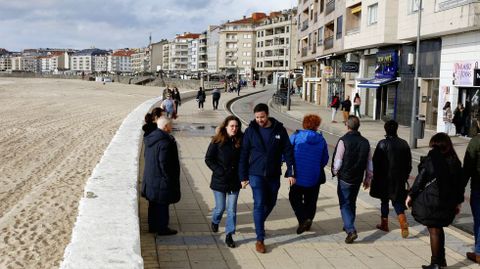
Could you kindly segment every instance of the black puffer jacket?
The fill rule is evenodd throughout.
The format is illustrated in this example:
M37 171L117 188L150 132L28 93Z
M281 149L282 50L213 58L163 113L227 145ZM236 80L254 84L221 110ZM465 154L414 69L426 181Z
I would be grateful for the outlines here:
M463 173L460 161L456 158L446 158L438 149L432 149L428 154L421 162L418 167L419 173L411 189L410 194L413 200L412 207L412 214L416 221L426 226L433 227L445 227L451 224L455 217L455 210L457 205L463 202L464 198L464 188Z
M144 152L145 162L144 174L142 184L142 195L150 201L162 204L170 204L178 202L180 199L180 183L179 179L180 175L180 168L178 151L176 141L172 136L160 129L156 129L144 138L145 148Z
M408 192L406 186L407 181L412 168L412 160L410 148L407 142L397 136L387 136L386 139L381 140L377 145L372 159L373 163L373 178L370 189L370 196L381 199L391 199L392 201L404 203Z
M240 155L240 148L236 148L233 141L229 138L223 145L219 143L210 143L205 157L205 161L208 167L212 170L212 174L210 188L213 190L226 193L240 190L241 186L238 174L238 167Z

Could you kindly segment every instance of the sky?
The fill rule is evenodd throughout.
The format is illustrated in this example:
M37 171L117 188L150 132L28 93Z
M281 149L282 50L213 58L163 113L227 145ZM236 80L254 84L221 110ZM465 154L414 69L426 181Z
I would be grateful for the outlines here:
M218 25L229 20L241 19L244 15L249 16L254 12L262 12L266 13L295 7L298 0L107 0L0 0L0 48L4 48L10 51L19 51L29 48L64 48L81 49L93 47L104 49L111 49L145 47L148 43L148 38L151 32L153 43L165 39L171 40L177 35L185 32L200 33L207 30L208 25Z

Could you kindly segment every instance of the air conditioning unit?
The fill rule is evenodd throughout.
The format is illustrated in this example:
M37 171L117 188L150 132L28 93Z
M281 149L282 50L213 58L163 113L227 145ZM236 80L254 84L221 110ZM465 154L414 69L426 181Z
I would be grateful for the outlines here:
M358 63L359 62L359 58L358 54L352 53L347 53L346 56L346 62L354 62Z

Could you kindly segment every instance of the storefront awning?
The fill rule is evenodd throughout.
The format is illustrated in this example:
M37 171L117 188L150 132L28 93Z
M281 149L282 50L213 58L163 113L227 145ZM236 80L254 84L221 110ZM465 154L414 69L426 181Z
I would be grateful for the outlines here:
M361 5L358 5L358 6L351 8L351 14L353 14L357 13L361 11Z
M359 88L378 88L382 86L398 82L397 78L375 78L373 79L372 79L360 82L358 85Z

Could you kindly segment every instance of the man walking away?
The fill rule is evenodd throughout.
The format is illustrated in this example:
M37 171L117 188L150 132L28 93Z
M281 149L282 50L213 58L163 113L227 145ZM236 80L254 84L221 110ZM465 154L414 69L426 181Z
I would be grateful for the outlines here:
M398 124L395 120L390 120L385 123L384 127L386 134L386 138L380 141L377 145L373 155L373 177L370 190L370 195L381 200L381 223L375 227L381 230L387 232L389 231L388 223L389 207L389 201L391 201L399 220L402 238L407 238L409 233L407 220L405 214L406 207L404 202L408 194L406 187L407 181L412 168L412 160L410 148L407 142L397 136Z
M346 101L345 99L342 103L341 101L341 108L343 116L343 123L345 124L348 119L348 117L350 113L350 111L352 104L350 100L350 96L347 96Z
M239 177L242 182L242 187L245 188L249 183L252 189L254 203L253 216L255 225L256 239L256 251L260 253L266 253L264 242L265 236L265 230L264 225L266 219L273 209L276 203L280 182L282 159L282 155L286 162L287 169L285 175L288 179L290 185L295 184L295 170L293 148L291 144L286 130L282 123L268 116L268 105L261 103L254 107L255 120L252 120L245 132L240 156L239 171Z
M144 138L145 148L145 166L142 184L142 195L149 201L148 216L149 232L154 232L159 236L176 234L178 231L168 228L169 218L169 205L178 202L181 196L180 189L180 168L177 144L173 136L170 135L172 128L171 120L165 117L160 117L157 121L158 129L152 132Z
M332 168L332 174L338 178L338 184L337 191L342 219L344 224L343 229L347 234L345 241L348 245L352 243L358 238L355 226L356 208L356 200L365 171L367 171L362 184L366 190L369 186L373 171L370 147L368 140L362 136L358 130L360 126L360 122L358 117L351 115L348 119L346 125L348 130L346 134L340 138L337 144L333 155Z
M220 90L216 88L212 92L212 100L213 110L217 110L218 108L219 100L221 96Z

